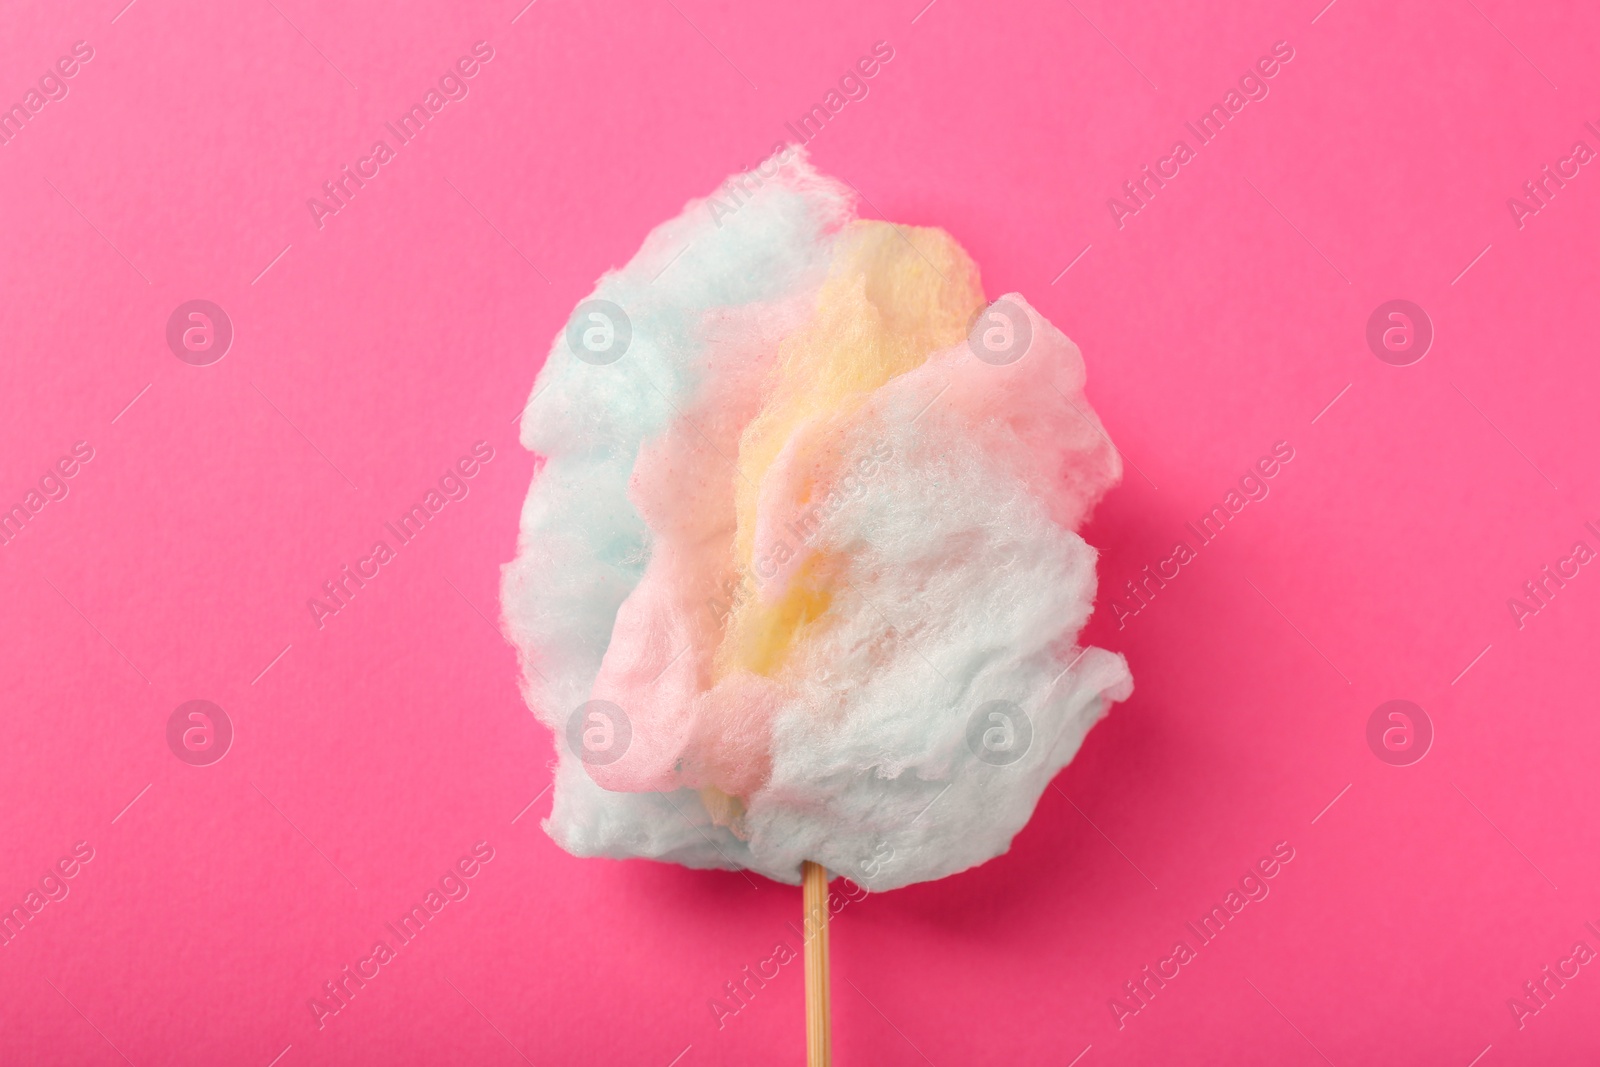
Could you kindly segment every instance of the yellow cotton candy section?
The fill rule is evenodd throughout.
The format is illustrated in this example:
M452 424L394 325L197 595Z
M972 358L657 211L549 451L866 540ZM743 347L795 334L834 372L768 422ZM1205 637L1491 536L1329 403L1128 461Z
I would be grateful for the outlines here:
M729 669L743 669L767 676L775 674L801 628L827 611L832 599L832 589L818 572L827 561L820 553L818 559L808 562L782 597L767 605L754 596L747 597L732 613L719 660L720 674Z
M797 429L818 415L849 418L873 390L922 364L934 352L961 342L984 300L977 266L952 237L941 229L897 226L880 221L857 220L840 232L832 264L809 323L782 342L762 408L741 436L735 487L737 527L733 552L747 592L733 608L716 662L718 677L740 669L768 676L775 674L807 625L827 612L832 599L832 561L821 553L807 560L781 597L770 603L755 594L752 566L759 491L763 478ZM828 486L809 486L811 496L826 494Z

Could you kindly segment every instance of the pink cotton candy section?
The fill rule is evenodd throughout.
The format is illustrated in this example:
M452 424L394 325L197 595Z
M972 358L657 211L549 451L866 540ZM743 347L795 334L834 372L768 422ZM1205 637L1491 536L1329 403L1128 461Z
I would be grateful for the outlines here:
M733 559L735 462L741 433L760 407L762 386L777 355L779 341L807 315L814 293L806 291L779 303L713 310L703 323L704 361L689 370L701 378L693 403L684 407L661 435L642 444L629 486L629 498L655 536L650 560L638 585L619 608L610 642L592 690L593 698L611 701L626 710L633 738L623 758L587 769L602 788L632 792L706 786L719 776L725 785L752 786L765 775L772 700L721 702L722 713L707 709L713 658L740 581ZM720 776L702 770L712 752L717 754ZM759 713L742 710L760 704Z
M1031 340L1025 352L1013 362L997 365L979 360L968 343L945 351L883 389L873 400L886 406L884 417L894 417L908 406L923 413L915 416L918 427L932 420L929 432L960 434L979 442L998 467L1012 473L1037 496L1056 525L1075 531L1086 521L1103 495L1121 479L1122 461L1084 395L1086 372L1079 348L1015 292L991 304L1022 310L1031 325Z
M1085 369L1079 348L1017 294L1009 294L991 306L1007 305L1027 316L1032 338L1020 358L1000 365L980 360L967 341L934 354L922 365L873 391L862 408L809 419L789 441L761 488L755 560L776 560L761 577L761 595L774 600L783 594L791 577L817 554L817 546L809 534L818 521L860 493L860 482L872 475L872 441L887 440L889 428L910 425L920 439L976 442L1000 475L1009 475L1029 487L1056 525L1076 532L1105 493L1121 479L1121 460L1084 395Z

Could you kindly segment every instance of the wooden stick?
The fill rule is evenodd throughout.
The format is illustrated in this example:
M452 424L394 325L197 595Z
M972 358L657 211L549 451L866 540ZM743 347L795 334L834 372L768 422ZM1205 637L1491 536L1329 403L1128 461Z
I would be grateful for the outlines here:
M825 867L806 860L803 864L804 950L807 1050L807 1067L831 1067L831 1022L828 943L828 877Z

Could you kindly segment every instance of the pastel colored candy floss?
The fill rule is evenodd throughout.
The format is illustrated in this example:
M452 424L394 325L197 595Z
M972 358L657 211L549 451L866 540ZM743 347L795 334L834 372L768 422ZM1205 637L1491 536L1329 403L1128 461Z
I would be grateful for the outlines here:
M877 891L955 873L1006 851L1052 777L1075 755L1088 729L1133 686L1123 657L1076 643L1094 601L1096 552L1076 532L1121 472L1119 457L1086 399L1079 350L1016 293L987 304L976 266L947 232L857 219L850 189L819 174L798 153L775 158L716 198L695 201L654 231L626 267L607 273L550 350L522 419L522 444L544 457L522 511L518 557L503 570L504 627L521 654L525 699L557 738L558 764L548 834L575 856L644 857L704 868L745 868L794 884L806 859Z

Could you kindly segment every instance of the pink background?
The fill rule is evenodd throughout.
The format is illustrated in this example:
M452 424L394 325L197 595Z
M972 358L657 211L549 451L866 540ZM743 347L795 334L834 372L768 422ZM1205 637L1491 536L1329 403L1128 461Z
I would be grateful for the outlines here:
M1100 606L1088 637L1129 657L1138 691L1090 736L1007 855L967 874L848 904L832 929L838 1063L1576 1064L1600 1056L1600 967L1587 966L1520 1029L1507 1001L1600 927L1600 728L1594 716L1600 575L1589 565L1520 630L1506 602L1600 520L1593 316L1600 181L1590 165L1520 230L1505 202L1600 123L1599 19L1586 4L1334 2L981 4L964 1L750 5L697 1L318 5L300 0L95 0L13 7L0 30L0 102L19 98L78 39L95 55L0 153L1 498L8 507L80 439L95 456L0 554L4 736L0 768L0 904L12 908L81 840L95 856L0 954L0 1062L8 1064L725 1064L802 1062L802 980L792 963L719 1028L709 1002L794 932L799 891L741 875L569 858L542 834L553 741L520 703L513 652L497 634L497 584L533 467L513 424L550 340L602 270L630 258L649 229L766 152L879 39L896 55L810 145L814 162L862 190L864 214L949 228L983 265L990 295L1018 289L1084 348L1093 401L1130 464L1086 535L1102 549ZM480 439L496 451L470 489L320 631L305 604ZM1270 490L1119 631L1111 599L1279 440L1297 453ZM479 39L496 55L429 127L319 232L305 204ZM1119 230L1106 202L1282 39L1295 55L1219 137ZM320 1030L308 1003L479 840L495 850L470 887ZM1296 857L1220 936L1119 1029L1110 1002L1280 840ZM179 362L163 337L172 309L195 297L219 303L237 330L227 357L205 368ZM1419 364L1386 366L1365 345L1368 314L1396 296L1422 305L1438 336ZM189 767L166 747L167 717L187 699L216 701L238 733L221 763ZM1418 702L1437 734L1421 763L1387 766L1366 745L1367 717L1392 697Z

